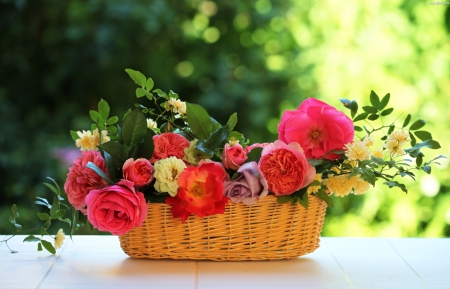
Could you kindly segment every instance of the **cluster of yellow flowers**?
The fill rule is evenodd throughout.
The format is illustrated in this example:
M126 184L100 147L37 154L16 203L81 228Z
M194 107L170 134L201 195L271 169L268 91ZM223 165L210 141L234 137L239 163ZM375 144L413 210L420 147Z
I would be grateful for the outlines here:
M85 150L85 151L90 150L98 150L98 146L101 142L104 143L110 141L110 137L107 134L109 133L105 130L102 130L102 138L100 139L99 129L95 129L92 133L90 130L86 131L78 131L77 133L79 137L80 138L76 140L76 145L78 148L79 146L82 151Z
M367 136L362 140L354 140L353 142L346 145L346 150L345 154L348 160L346 162L354 168L360 161L370 160L372 156L383 159L386 150L388 153L390 158L397 156L406 154L403 148L406 143L411 141L408 133L401 130L399 130L390 134L383 146L385 150L381 148L370 150L374 143L371 137ZM321 174L316 175L315 179L325 185L326 185L327 189L336 196L343 197L353 192L354 194L359 195L364 193L371 188L370 184L361 178L359 174L349 178L349 174L337 167L333 167L332 170L336 172L336 175L333 174L329 175L327 179L323 180ZM307 193L317 193L321 186L309 186Z

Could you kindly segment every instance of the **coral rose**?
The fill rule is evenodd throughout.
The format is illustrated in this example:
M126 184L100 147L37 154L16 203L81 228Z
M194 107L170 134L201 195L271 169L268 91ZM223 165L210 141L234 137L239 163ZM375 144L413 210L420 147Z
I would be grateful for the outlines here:
M307 161L302 149L298 143L291 143L288 145L281 141L278 140L264 147L261 158L258 164L261 171L266 178L270 191L274 193L278 196L289 195L310 184L314 179L316 172L315 168Z
M208 162L200 161L199 166L186 168L180 176L178 180L179 188L177 195L174 197L167 197L165 202L173 206L171 210L174 218L181 218L183 223L189 217L191 213L201 217L217 214L223 214L225 210L225 206L228 202L228 198L223 195L224 184L223 180L227 179L225 170L220 163L210 161Z
M164 133L160 135L153 136L154 146L154 152L150 160L151 163L154 163L159 160L167 158L171 156L181 159L184 157L184 149L189 147L189 141L184 137L176 133L168 132L169 133Z
M241 165L247 160L247 156L244 150L240 144L236 142L231 148L227 142L225 145L222 155L222 162L223 166L227 169L238 170Z
M237 203L241 202L247 205L255 204L257 200L265 197L268 193L268 185L266 180L258 167L256 162L250 162L246 163L239 168L238 172L241 173L240 176L233 180L225 183L224 188L224 195L228 197L232 202Z
M133 228L141 226L147 214L147 205L143 193L135 191L132 182L123 179L116 184L99 190L93 190L86 198L88 220L93 226L101 231L106 231L116 235L123 235Z
M278 129L279 139L285 143L298 142L302 147L307 158L317 159L322 158L333 160L341 158L338 154L327 154L333 150L343 150L345 145L353 140L354 134L354 126L352 120L342 112L337 110L333 107L319 100L309 98L301 104L297 110L288 110L283 113Z
M92 162L104 172L107 173L106 164L99 151L83 151L81 156L75 160L73 166L69 168L69 172L64 185L64 189L68 197L69 203L76 209L86 214L85 206L86 206L85 198L91 190L98 189L105 187L108 184L96 173L92 169L86 168L87 162Z
M138 189L142 188L148 185L153 179L154 169L149 160L142 158L136 159L130 158L124 163L123 168L123 175L124 179L128 180L134 183L134 187Z

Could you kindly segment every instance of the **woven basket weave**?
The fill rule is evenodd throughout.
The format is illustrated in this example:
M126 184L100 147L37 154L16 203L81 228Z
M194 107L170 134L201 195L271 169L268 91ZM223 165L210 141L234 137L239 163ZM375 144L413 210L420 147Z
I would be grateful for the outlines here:
M191 215L183 225L179 219L173 219L169 205L156 203L148 204L148 216L141 227L133 229L125 235L120 236L121 247L125 253L134 258L211 260L220 261L265 260L288 259L293 258L310 253L319 247L319 238L323 226L326 207L326 203L315 197L309 197L309 206L307 210L300 205L278 204L275 196L267 196L254 205L250 206L239 204L229 203L224 214L215 215L203 218Z

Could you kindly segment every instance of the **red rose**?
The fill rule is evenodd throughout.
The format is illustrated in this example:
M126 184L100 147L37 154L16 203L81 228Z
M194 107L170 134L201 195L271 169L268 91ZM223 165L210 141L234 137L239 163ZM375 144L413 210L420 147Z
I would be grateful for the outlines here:
M184 149L189 147L189 141L184 137L178 134L169 132L170 133L165 133L158 135L153 136L154 146L154 152L150 160L152 164L159 160L167 158L173 156L179 159L182 159L184 155Z
M135 191L132 182L125 180L121 180L117 184L106 187L100 190L92 190L86 198L88 220L93 226L101 231L106 231L116 235L123 235L133 228L141 226L147 214L147 205L143 193Z
M223 196L224 182L227 178L227 174L221 164L210 161L208 162L200 161L199 166L186 168L180 176L178 180L179 188L178 192L176 196L166 198L165 202L173 206L171 210L174 218L181 218L183 223L189 217L191 213L202 217L217 214L223 214L225 210L225 206L228 202L228 198Z

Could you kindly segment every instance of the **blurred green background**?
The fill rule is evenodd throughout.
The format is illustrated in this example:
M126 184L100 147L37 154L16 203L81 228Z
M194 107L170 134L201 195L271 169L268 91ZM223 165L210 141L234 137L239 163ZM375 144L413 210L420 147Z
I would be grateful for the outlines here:
M36 196L52 198L52 193L42 184L49 175L63 185L70 161L78 152L68 130L87 130L90 125L88 110L95 109L100 98L109 101L113 114L121 116L135 103L135 85L124 72L124 68L134 68L153 78L158 89L176 91L183 100L201 104L220 122L224 123L233 112L238 112L238 129L253 142L275 141L278 121L283 110L296 108L305 97L316 97L343 110L338 98L356 99L361 105L368 105L371 89L383 96L389 92L395 115L411 113L416 118L425 118L429 124L425 127L442 146L440 151L424 151L428 158L442 154L450 156L450 14L449 5L432 5L427 1L297 1L250 0L246 1L155 0L151 1L85 0L58 1L0 0L0 234L14 233L13 227L8 221L13 203L17 203L22 217L17 221L28 228L36 224L38 206L33 204ZM421 174L415 183L404 179L410 189L407 196L398 189L389 190L381 184L364 195L335 198L335 208L328 209L323 235L328 236L450 237L450 170L448 160L442 160L440 166L433 167L433 175Z

